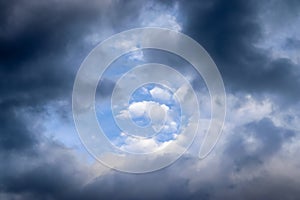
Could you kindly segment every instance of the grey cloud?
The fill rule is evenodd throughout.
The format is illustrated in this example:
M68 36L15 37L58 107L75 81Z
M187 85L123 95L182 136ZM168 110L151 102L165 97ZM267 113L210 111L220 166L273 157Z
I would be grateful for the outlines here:
M60 2L54 1L41 2L35 1L11 1L5 3L5 6L1 7L3 9L1 21L2 27L0 37L0 80L1 99L18 99L24 103L43 101L59 97L69 96L71 92L73 82L76 70L84 58L94 45L85 41L87 36L105 27L106 31L114 32L123 30L125 28L117 29L123 24L134 26L134 20L139 10L137 8L138 4L131 2L124 4L122 2L106 1L92 1L88 4L81 1L64 1ZM99 32L98 42L102 39ZM121 7L124 12L119 12Z
M0 115L4 126L1 126L1 141L0 145L6 148L15 148L26 144L29 146L34 144L36 134L33 134L28 131L31 125L18 118L20 110L28 107L37 112L44 112L43 107L49 103L58 100L65 100L69 102L68 115L71 115L70 110L71 92L76 70L79 66L84 57L93 46L85 42L85 36L91 34L94 27L100 28L105 26L102 21L110 20L114 15L114 20L120 19L119 23L125 23L132 16L125 13L108 12L105 8L109 7L113 10L118 9L121 3L117 2L114 4L108 1L93 1L88 4L78 1L64 1L60 2L54 1L43 2L33 1L11 1L6 3L2 2L1 10L0 53L0 104L3 110ZM125 8L134 10L135 4L131 3L123 6ZM107 29L113 29L113 27L107 27ZM137 15L132 11L132 15Z
M117 172L112 170L96 178L88 183L87 180L89 170L76 161L73 156L65 149L56 145L47 148L32 156L25 157L25 159L32 161L21 168L16 167L23 161L22 156L12 156L6 163L1 165L1 169L7 172L0 177L1 186L0 191L8 197L12 197L19 194L21 199L39 199L43 198L54 199L138 199L216 199L216 200L225 198L236 199L263 199L267 198L278 199L286 198L297 199L299 194L298 190L299 184L296 180L299 175L296 173L292 179L286 176L280 171L276 170L269 161L270 159L278 156L278 152L283 144L289 144L292 140L284 140L283 137L289 138L294 137L293 133L281 129L277 130L273 124L266 118L258 122L249 124L244 127L250 131L256 130L254 133L264 144L263 148L254 153L253 156L265 161L254 167L245 161L243 166L236 162L239 159L250 155L242 148L232 148L233 144L229 143L224 147L234 151L218 151L218 154L213 155L204 160L200 161L197 158L186 155L169 167L156 172L136 175ZM243 141L238 141L234 144L240 144ZM3 154L1 158L6 158ZM234 136L239 137L238 133ZM263 133L267 133L266 137Z
M126 174L116 172L100 177L91 184L86 186L84 190L85 193L91 196L91 200L96 197L102 198L117 199L178 199L183 199L189 196L189 192L187 186L188 180L183 178L184 179L178 179L169 171L162 171L155 173L138 175ZM161 177L164 177L162 181Z
M252 168L262 164L265 162L268 162L268 159L281 150L283 144L287 142L295 136L295 132L284 129L285 128L276 127L270 119L265 118L257 122L252 122L241 127L237 127L234 131L239 134L235 134L230 140L230 144L226 147L225 151L235 164L235 169L240 170L243 168L248 167ZM247 139L251 139L248 143Z
M17 1L1 2L0 17L0 106L1 110L0 117L1 122L0 131L0 141L1 159L0 194L6 199L22 198L37 199L43 198L58 199L71 198L75 190L79 190L85 175L76 179L77 174L84 173L84 169L80 169L72 166L76 164L71 154L60 155L55 154L56 145L50 139L43 136L43 130L33 129L34 123L34 117L25 120L22 115L22 110L27 109L45 116L47 112L45 108L48 104L60 100L64 100L70 103L71 98L72 86L75 73L81 62L93 46L85 41L86 35L92 34L96 27L96 32L104 27L114 32L120 24L132 23L133 17L127 13L129 9L132 15L136 16L138 10L134 11L138 5L131 3L95 1L88 3L80 1L52 1L42 2L31 0L33 1ZM40 147L50 145L48 152L41 152ZM68 108L64 108L70 117L70 104ZM124 9L124 13L119 12L120 5ZM60 154L64 154L67 150L62 148ZM114 26L110 25L110 20L114 20ZM11 161L17 158L19 162ZM68 192L69 187L73 193ZM63 112L61 117L67 114Z
M72 153L63 147L53 143L47 143L49 144L39 145L35 147L35 151L31 154L22 152L16 153L7 153L1 152L0 158L6 161L1 163L0 170L6 173L1 173L0 178L0 194L6 194L7 198L4 199L15 199L12 197L17 196L21 199L71 199L77 190L78 192L87 179L88 175L88 169L78 162Z
M15 103L13 102L7 102L0 104L0 107L1 111L0 118L1 123L0 130L1 135L0 140L0 146L1 152L12 151L18 151L22 150L23 151L27 149L31 149L37 142L35 134L30 132L23 121L23 119L19 116L18 115L15 109L11 104Z
M267 51L256 46L263 37L262 24L260 25L258 7L266 4L255 4L251 1L243 2L236 0L231 1L217 1L209 2L195 1L188 4L180 0L183 9L182 16L187 21L185 31L187 34L194 38L206 48L216 62L225 81L228 90L235 91L237 90L255 94L269 93L274 94L285 100L294 101L299 100L299 95L298 88L300 84L300 80L298 70L299 66L286 59L272 59Z
M288 38L288 40L287 38L283 47L289 49L300 49L300 40L293 38Z

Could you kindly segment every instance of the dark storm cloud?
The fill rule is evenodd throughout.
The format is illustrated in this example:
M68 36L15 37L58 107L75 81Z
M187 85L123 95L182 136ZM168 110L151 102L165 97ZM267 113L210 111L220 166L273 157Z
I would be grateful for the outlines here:
M55 5L50 6L46 4L37 5L30 1L26 4L21 2L11 5L7 15L2 20L2 30L0 40L1 55L0 60L1 69L0 73L1 79L1 92L2 100L18 100L21 104L29 103L33 104L46 101L60 95L66 88L72 85L66 80L70 79L70 73L66 73L69 66L65 66L66 62L64 57L59 55L63 53L66 54L68 41L73 37L71 29L76 21L76 15L81 15L75 10L72 12L62 12L56 11Z
M189 197L189 192L187 187L188 179L182 178L176 178L172 173L161 171L149 174L134 175L116 172L110 173L97 179L92 183L86 186L83 191L85 195L91 199L97 198L110 199L172 199L183 199ZM162 175L165 179L161 180ZM176 179L176 183L172 182Z
M179 2L183 9L181 14L182 18L186 20L185 32L196 40L205 47L214 59L222 74L228 90L236 90L253 93L270 93L278 95L282 98L297 101L300 97L298 90L300 84L299 67L287 59L271 59L267 51L255 46L263 37L262 24L260 25L258 7L264 4L255 4L252 0L247 2L236 0L227 1L218 0L214 1L195 1L187 3L184 1Z
M67 73L70 66L65 66L67 63L62 53L66 54L68 39L73 39L77 37L70 34L74 28L74 23L79 24L76 20L76 15L80 16L79 9L72 8L68 10L53 4L40 3L33 1L10 1L8 2L2 2L1 13L0 50L0 105L2 109L0 116L2 124L1 127L1 142L0 144L2 149L16 149L32 146L36 140L37 133L32 134L29 130L31 125L27 124L20 116L20 110L25 107L30 107L37 111L39 111L41 105L70 93L71 83L71 72ZM83 10L80 15L83 15L86 11ZM59 9L62 9L60 13Z
M87 3L80 1L50 1L44 2L32 0L33 1L0 1L0 119L1 123L0 130L0 156L2 161L0 165L1 170L0 181L0 197L6 199L20 198L25 199L37 199L44 198L64 199L66 195L70 200L83 182L83 177L76 178L77 175L81 176L81 169L74 167L79 164L73 161L73 156L63 148L59 154L55 153L56 146L51 144L51 140L42 136L43 130L33 129L34 123L30 116L25 119L22 115L22 110L27 109L34 113L45 113L45 105L54 101L63 99L69 102L68 115L71 115L70 108L70 100L75 73L81 62L95 44L85 43L85 36L104 28L112 32L123 30L120 27L133 23L139 10L137 9L138 3L129 2L125 4L117 1L113 4L108 1L91 1ZM50 145L48 152L42 152L40 147ZM100 37L94 42L100 42ZM124 12L120 12L121 6ZM107 27L111 23L115 25ZM70 187L72 192L67 191Z
M7 102L3 103L0 103L0 111L1 109L0 119L1 123L0 130L1 135L0 140L0 150L1 152L12 151L23 151L27 149L31 149L36 143L37 142L34 134L30 132L23 121L23 119L19 116L18 116L17 112L13 107L14 102Z
M106 30L116 31L120 31L122 26L133 23L139 9L137 9L138 4L134 4L131 1L126 4L118 2L114 4L109 1L92 1L86 4L81 1L49 1L45 2L35 1L10 1L8 2L2 2L1 12L0 47L0 77L1 93L2 99L18 98L20 102L38 101L56 98L58 96L69 96L72 86L76 70L93 45L85 42L85 37L95 31L99 31L104 26ZM122 9L125 12L120 12L120 6Z
M17 2L8 2L5 4L11 4L4 13L8 14L1 19L2 28L1 35L1 63L3 67L6 67L6 70L12 70L15 68L21 68L20 64L49 54L58 54L64 50L65 50L67 44L77 35L83 33L78 31L78 26L81 23L87 22L97 16L95 9L93 12L93 7L81 6L75 4L77 3L68 4L60 3L52 1L53 2L22 1Z
M5 153L1 152L0 157L4 161L0 166L1 171L6 172L0 174L0 193L5 194L8 197L3 199L15 199L12 197L19 195L19 199L73 199L74 195L78 195L81 188L87 179L88 175L88 169L86 168L75 159L74 155L68 150L63 147L53 143L49 143L35 147L35 153L29 154L21 152L17 153Z
M43 106L52 101L64 99L70 102L72 90L72 86L75 76L76 70L93 45L84 42L85 36L92 33L93 28L97 27L99 29L106 26L101 21L108 23L111 19L117 27L117 20L121 23L127 24L127 20L132 20L132 14L134 17L139 9L135 9L138 4L129 3L125 5L121 3L112 4L104 1L92 1L87 4L80 1L62 1L64 2L52 1L43 2L37 1L9 1L7 2L1 2L0 55L0 104L3 109L0 115L3 123L1 127L1 146L7 148L17 148L26 144L30 146L34 140L33 135L29 132L26 124L22 120L18 118L19 112L23 107L28 107L37 112L41 111ZM125 13L119 12L120 13L113 12L122 5ZM127 10L131 10L131 15L126 14ZM105 28L114 30L113 26ZM109 6L111 14L107 9Z

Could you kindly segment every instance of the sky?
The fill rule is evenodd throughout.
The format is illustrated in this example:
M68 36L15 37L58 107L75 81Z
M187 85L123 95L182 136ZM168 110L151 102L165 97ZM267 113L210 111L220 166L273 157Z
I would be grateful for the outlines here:
M50 0L46 1L28 0L0 1L0 189L0 199L7 200L47 199L51 200L80 199L195 199L200 200L239 199L299 199L300 175L300 91L300 1L268 0L261 1L221 0L160 1L156 0L143 1L99 0ZM129 29L143 27L160 27L182 32L192 38L204 47L216 64L222 76L226 91L227 111L222 135L210 155L202 160L197 157L203 134L199 134L188 150L170 166L153 172L138 174L126 173L114 170L98 162L83 146L76 131L72 111L72 92L76 74L81 64L93 48L112 35ZM203 80L187 62L175 55L157 50L138 50L116 60L105 73L97 88L96 99L97 118L113 144L128 152L152 151L181 137L181 110L173 90L158 84L149 84L136 89L130 98L127 107L118 108L114 118L110 99L117 80L136 65L154 62L170 66L183 74L189 82L199 100L200 114L203 120L199 130L205 131L211 108L208 91ZM154 122L153 129L164 134L141 143L118 128L113 121L131 117L132 122L142 127ZM187 101L185 108L191 112L195 107ZM149 70L146 75L155 76L155 70ZM149 136L136 132L133 136L142 137ZM138 164L129 162L123 164L128 166Z

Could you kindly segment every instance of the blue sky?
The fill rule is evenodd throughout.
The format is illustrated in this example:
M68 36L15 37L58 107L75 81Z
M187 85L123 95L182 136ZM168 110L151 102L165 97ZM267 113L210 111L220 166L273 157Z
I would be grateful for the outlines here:
M133 92L129 98L128 106L116 114L116 118L126 111L129 115L129 119L136 125L142 127L156 127L153 135L157 135L155 138L156 142L166 142L175 139L176 135L180 133L181 119L181 109L180 104L175 95L175 91L162 85L153 83L148 83L139 87ZM96 110L99 123L104 132L114 145L121 147L126 143L126 134L131 134L137 137L148 137L143 133L130 133L130 130L122 130L118 125L111 110L113 105L111 103L112 94L113 90L111 90L104 99L101 94L96 94ZM102 80L108 82L108 80L115 83L124 74L135 67L146 63L143 52L139 50L123 56L111 65L102 76ZM157 106L164 111L161 113L164 115L162 122L158 122L162 119L152 119L151 112L152 106ZM101 80L97 88L98 92L107 89L102 87ZM152 56L151 51L145 56Z

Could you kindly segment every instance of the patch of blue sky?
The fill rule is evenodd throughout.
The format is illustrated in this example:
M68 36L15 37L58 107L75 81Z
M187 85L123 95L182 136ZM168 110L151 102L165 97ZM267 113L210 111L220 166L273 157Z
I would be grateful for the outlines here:
M100 105L96 103L96 114L98 119L99 125L100 125L102 130L106 135L109 139L113 139L120 136L120 128L117 126L113 117L113 114L111 110L111 105L109 101L108 101L105 103Z
M99 124L101 127L103 131L109 139L113 140L120 136L121 131L122 132L115 122L111 108L111 104L110 99L111 99L112 91L107 91L106 94L108 96L99 95L99 93L101 85L101 81L105 80L105 79L113 82L114 83L125 73L127 72L136 66L142 64L141 60L130 59L134 53L135 52L131 52L122 56L117 59L107 68L103 74L98 86L96 93L96 104L95 102L96 113L98 120Z
M172 92L167 90L161 86L156 84L147 84L137 89L132 95L129 101L129 105L136 102L155 102L161 105L166 105L169 109L166 114L168 118L165 122L165 124L162 124L163 128L156 134L155 139L159 142L163 142L168 141L174 139L174 134L178 134L180 126L181 120L181 111L179 103L172 95L170 100L153 98L150 91L158 87L162 89L167 92ZM117 125L112 114L110 101L105 101L104 103L98 104L96 102L96 111L99 123L103 131L110 140L113 141L113 144L118 146L124 144L124 141L120 140L120 137L123 138L122 131ZM151 118L147 115L137 116L131 119L137 125L143 127L151 126Z
M120 78L120 76L121 76L130 70L139 65L145 64L146 63L142 58L143 56L136 52L141 51L142 53L142 50L137 50L139 51L134 51L124 55L115 60L108 68L105 72L104 71L103 77L109 78L111 80L116 80Z
M172 67L184 75L189 76L190 73L195 74L193 67L183 59L174 54L159 50L148 49L144 50L138 50L124 55L115 60L107 69L102 76L101 80L106 79L114 83L123 75L135 67L144 64L152 62L153 63L161 63ZM129 103L146 101L150 101L165 105L169 107L169 111L172 116L171 120L174 126L173 128L167 128L168 124L156 135L156 139L161 142L171 140L169 139L174 139L174 134L180 132L181 124L188 123L188 120L181 116L179 103L174 99L173 94L170 100L154 98L151 94L150 91L156 87L166 90L164 87L156 84L148 84L137 89L131 96ZM110 100L112 93L112 89L111 91L107 91L106 96L96 95L96 115L103 131L111 141L117 141L118 145L122 144L124 141L120 140L120 137L124 138L123 130L120 130L115 121L112 113ZM151 121L148 115L134 119L133 120L140 126L148 126ZM199 87L194 90L199 92L204 82L202 79L194 79L192 84L193 88L196 84ZM173 93L174 91L167 90L167 92ZM97 92L101 85L101 84L97 87Z

